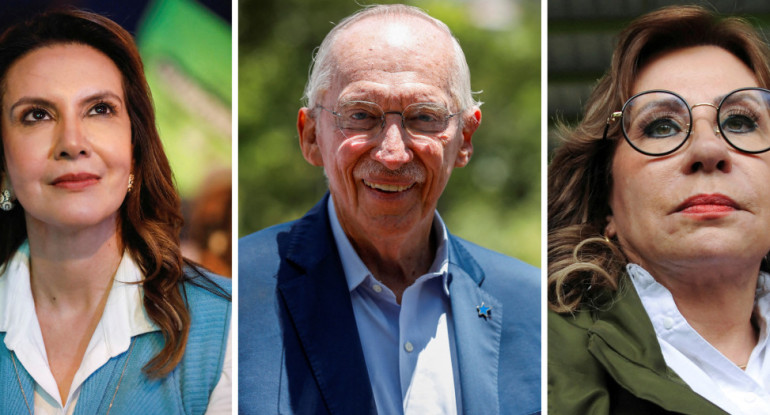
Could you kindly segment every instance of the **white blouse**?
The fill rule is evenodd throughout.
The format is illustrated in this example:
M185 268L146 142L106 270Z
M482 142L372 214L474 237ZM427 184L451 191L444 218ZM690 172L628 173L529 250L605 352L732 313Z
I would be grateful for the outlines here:
M666 363L673 370L697 393L704 397L730 414L745 414L749 415L770 413L770 360L768 344L767 317L770 310L770 274L760 272L754 310L760 330L758 342L751 354L745 371L740 369L697 333L688 323L679 311L670 292L639 265L629 264L627 269L644 307L651 320Z
M160 329L155 326L146 314L142 302L141 285L128 283L142 281L141 271L127 252L123 256L114 278L102 316L88 345L82 361L73 379L65 404L63 404L56 382L50 369L31 290L28 251L26 245L17 251L0 277L0 331L6 332L4 343L8 350L12 351L36 383L34 394L34 414L39 415L70 415L74 412L82 384L88 377L112 358L127 351L132 337ZM228 339L221 377L210 397L206 414L230 414L232 410L232 367L231 334Z

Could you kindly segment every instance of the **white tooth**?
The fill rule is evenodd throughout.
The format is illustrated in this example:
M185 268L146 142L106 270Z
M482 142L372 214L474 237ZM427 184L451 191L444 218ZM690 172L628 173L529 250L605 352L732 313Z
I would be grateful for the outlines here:
M375 189L384 191L389 192L400 192L409 189L412 185L405 186L371 183L367 181L363 181L367 186Z

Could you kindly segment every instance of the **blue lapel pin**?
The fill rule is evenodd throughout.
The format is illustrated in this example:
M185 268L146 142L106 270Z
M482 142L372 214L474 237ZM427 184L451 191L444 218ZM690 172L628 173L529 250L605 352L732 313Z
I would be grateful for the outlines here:
M487 319L491 318L491 307L484 305L483 301L480 306L477 306L477 308L478 316Z

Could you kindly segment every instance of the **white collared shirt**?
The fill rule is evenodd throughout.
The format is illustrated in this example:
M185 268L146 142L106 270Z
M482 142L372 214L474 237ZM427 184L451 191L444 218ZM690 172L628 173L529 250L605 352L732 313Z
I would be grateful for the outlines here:
M448 251L448 235L444 223L436 211L433 226L439 244L433 264L428 272L420 277L403 292L400 306L393 292L372 275L355 251L340 225L330 196L328 204L329 218L350 293L354 314L378 414L461 414L460 384L449 296Z
M666 363L673 370L696 392L729 413L750 415L763 414L770 414L770 356L768 356L768 335L766 319L770 310L770 274L760 272L754 310L760 330L758 342L751 354L745 371L740 369L696 332L681 315L670 292L639 265L629 264L627 269L644 307L651 320Z
M114 278L102 316L94 332L78 369L74 377L66 401L63 406L56 382L50 369L31 290L28 251L26 242L7 264L5 271L0 277L0 332L7 332L4 342L7 349L13 352L35 382L34 401L35 414L54 415L70 415L74 412L83 382L92 374L112 358L127 351L132 337L158 329L145 313L140 285L128 283L142 281L141 271L126 251L123 256ZM221 377L210 397L207 414L230 414L232 405L231 391L232 371L231 340L229 335Z

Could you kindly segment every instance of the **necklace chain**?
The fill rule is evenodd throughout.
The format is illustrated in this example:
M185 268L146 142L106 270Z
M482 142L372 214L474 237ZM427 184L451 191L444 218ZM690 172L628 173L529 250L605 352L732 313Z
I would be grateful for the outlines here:
M129 361L131 356L132 351L136 340L132 340L131 343L126 360L123 367L107 411L105 415L109 415L114 402L114 400L117 395L119 389ZM28 401L21 381L16 362L15 357L15 352L11 350L11 357L17 379L24 401L28 411L29 415L34 415L32 411Z
M34 415L33 414L25 394L21 381L17 367L15 359L15 352L11 350L11 355L12 361L19 386L26 406L29 414Z
M127 367L127 365L131 356L131 353L135 343L135 340L132 340L125 363L120 376L108 408L106 415L110 415L109 414L113 405L114 400L117 394L122 381L123 376Z

